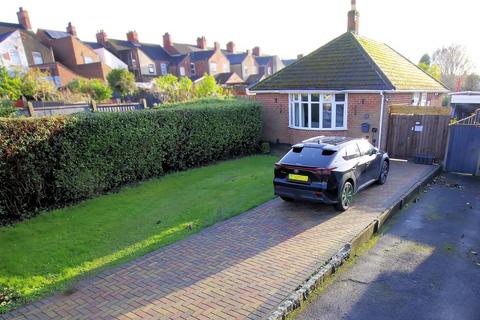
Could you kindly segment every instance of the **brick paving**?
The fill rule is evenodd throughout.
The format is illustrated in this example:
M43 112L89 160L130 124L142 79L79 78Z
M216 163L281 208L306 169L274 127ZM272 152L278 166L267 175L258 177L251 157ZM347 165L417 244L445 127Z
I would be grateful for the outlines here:
M386 208L424 176L432 171L432 167L399 162L394 162L386 185L370 187L359 194L353 207L345 213L338 213L329 206L298 203L288 203L275 199L245 213L215 225L176 243L146 255L120 267L105 271L90 279L84 280L66 294L58 294L30 304L4 315L0 315L0 319L258 319L264 318L319 267L327 261L345 244L350 241Z

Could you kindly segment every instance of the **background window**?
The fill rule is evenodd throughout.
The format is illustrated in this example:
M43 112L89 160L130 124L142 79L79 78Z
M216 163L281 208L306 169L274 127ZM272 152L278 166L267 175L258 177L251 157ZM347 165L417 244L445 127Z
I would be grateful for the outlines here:
M43 60L42 56L40 52L32 52L32 56L34 61L34 64L43 64Z
M196 73L196 68L195 63L190 63L190 67L191 75L195 75Z
M180 76L185 76L185 69L182 65L180 68Z
M89 56L84 56L84 63L86 64L93 63L93 59Z
M166 75L167 73L167 65L164 63L162 63L161 66L161 73L162 75Z
M216 72L217 70L217 64L215 62L211 62L213 63L210 63L210 71L212 72Z
M9 53L12 65L21 65L21 61L20 54L15 50L10 50Z
M148 72L151 74L155 73L154 65L153 64L149 64L148 67Z

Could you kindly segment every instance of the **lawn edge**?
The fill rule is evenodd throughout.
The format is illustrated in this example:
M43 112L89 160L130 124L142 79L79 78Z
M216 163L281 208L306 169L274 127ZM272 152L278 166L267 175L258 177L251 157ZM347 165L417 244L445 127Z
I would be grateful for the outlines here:
M364 243L368 242L378 231L393 215L401 210L413 199L442 171L442 167L439 165L434 167L426 173L391 205L386 209L365 228L350 241L343 246L334 256L327 261L327 263L316 270L293 292L274 309L266 318L269 320L284 320L288 315L302 306L316 289L320 287L325 280L336 272L352 254L356 253Z

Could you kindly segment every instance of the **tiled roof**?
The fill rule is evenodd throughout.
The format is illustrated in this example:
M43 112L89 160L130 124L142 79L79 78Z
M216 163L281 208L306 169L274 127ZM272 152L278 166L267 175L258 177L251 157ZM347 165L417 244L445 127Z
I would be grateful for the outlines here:
M241 78L234 72L229 72L225 73L221 73L217 74L214 76L217 83L221 85L230 84L236 84L241 83L243 82Z
M201 50L203 51L198 51L190 52L189 56L190 54L191 61L207 60L208 59L215 53L215 50Z
M0 42L2 42L6 39L13 33L16 31L10 31L12 32L8 32L1 34L0 35Z
M25 30L25 27L24 29L23 25L15 23L0 22L0 27L16 29L21 29Z
M140 47L140 45L136 43L130 41L124 40L112 39L108 39L108 41L112 46L115 50L120 51L128 50L133 48Z
M89 42L83 41L83 43L87 45L91 48L94 49L98 49L103 48L105 47L101 44L96 42Z
M255 56L255 59L260 66L265 65L266 65L275 57L271 56Z
M170 60L171 56L167 53L161 45L155 44L141 43L141 48L144 53L148 55L151 59L156 60Z
M292 64L298 60L296 59L284 59L286 60L282 60L282 63L286 66L288 66Z
M202 51L202 49L201 49L195 45L179 43L173 43L173 47L181 54L184 54L196 51Z
M269 90L409 90L430 90L447 91L443 85L424 72L411 62L386 45L363 38L348 32L336 38L315 51L254 86L252 90L256 91Z
M245 82L248 86L250 86L254 85L265 78L265 76L260 74L253 74L248 77Z
M180 54L176 55L172 55L170 60L172 64L178 64L182 62L188 55L186 54Z
M231 65L241 64L245 59L247 56L247 54L245 53L238 53L236 54L228 54L227 57Z
M72 36L68 32L52 30L43 29L39 29L41 30L46 34L52 39L60 39Z

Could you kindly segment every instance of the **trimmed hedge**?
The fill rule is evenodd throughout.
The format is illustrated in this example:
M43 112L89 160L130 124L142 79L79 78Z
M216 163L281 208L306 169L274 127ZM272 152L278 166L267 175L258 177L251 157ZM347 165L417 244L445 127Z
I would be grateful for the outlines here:
M257 103L239 100L221 100L209 105L204 102L162 109L119 113L107 113L85 114L66 117L52 117L28 119L0 119L0 224L27 218L43 208L62 205L90 197L125 184L160 175L173 170L180 170L205 164L215 160L226 159L258 151L262 124L260 107Z

